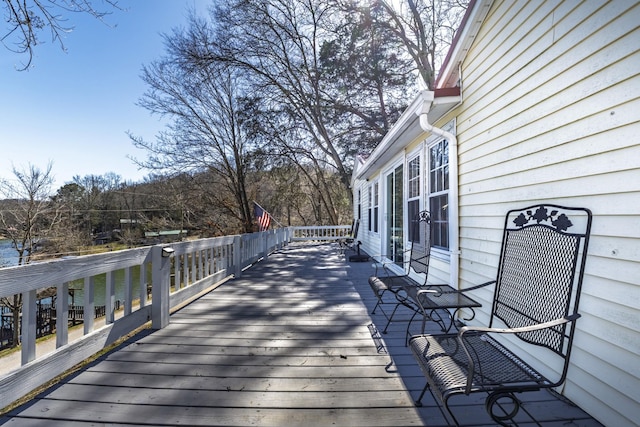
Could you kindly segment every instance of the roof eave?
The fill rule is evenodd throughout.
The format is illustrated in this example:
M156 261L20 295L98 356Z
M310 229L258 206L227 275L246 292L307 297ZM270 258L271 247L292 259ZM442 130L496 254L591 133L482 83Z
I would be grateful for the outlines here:
M458 30L456 33L451 46L441 68L435 83L435 89L459 86L460 74L459 68L476 37L485 18L494 0L471 0Z
M364 163L355 172L354 179L368 179L400 152L424 132L419 124L419 116L425 102L425 95L429 91L421 91L407 108ZM449 88L443 91L437 90L433 92L433 100L429 113L429 122L436 122L453 108L461 102L460 88Z

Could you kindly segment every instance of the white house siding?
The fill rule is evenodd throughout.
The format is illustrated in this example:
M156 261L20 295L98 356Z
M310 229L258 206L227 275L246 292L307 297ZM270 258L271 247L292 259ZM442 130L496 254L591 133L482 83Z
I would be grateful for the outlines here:
M459 201L461 257L460 268L460 286L465 287L494 278L504 213L509 209L543 201L592 209L594 219L576 339L568 378L563 393L607 426L637 425L640 419L640 190L640 3L634 0L598 1L529 1L495 0L462 66L463 103L457 110L457 133L459 144ZM487 290L478 295L489 308L491 292ZM481 322L487 313L478 316Z

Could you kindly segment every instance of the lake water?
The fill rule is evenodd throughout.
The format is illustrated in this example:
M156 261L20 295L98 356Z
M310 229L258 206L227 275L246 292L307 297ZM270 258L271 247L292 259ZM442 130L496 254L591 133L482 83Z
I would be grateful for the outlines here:
M10 240L4 240L0 239L0 267L16 266L18 262L18 258L16 250L12 246Z
M7 240L0 240L0 268L14 266L18 264L18 258L17 253L11 245L11 241ZM106 281L106 274L95 276L94 289L94 302L96 306L105 305ZM72 290L70 297L69 302L73 304L83 304L83 280L79 280L70 283L70 290ZM115 298L123 302L125 298L124 291L124 270L115 271ZM139 279L140 275L139 268L135 267L132 269L133 293L133 300L139 299ZM58 284L53 283L51 284L43 284L43 286L57 286ZM151 277L150 270L146 276Z

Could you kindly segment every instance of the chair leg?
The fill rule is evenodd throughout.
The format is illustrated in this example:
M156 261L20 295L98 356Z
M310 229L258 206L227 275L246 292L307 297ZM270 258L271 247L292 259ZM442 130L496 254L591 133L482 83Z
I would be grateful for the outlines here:
M446 410L451 418L454 422L455 426L459 427L461 425L460 424L455 416L452 411L448 404L448 397L445 397L443 403Z
M513 420L522 406L522 402L511 392L502 391L498 391L489 394L485 402L485 407L487 412L496 423L503 426L511 426L512 424L508 422Z
M378 307L379 306L381 302L379 298L378 299L378 300L371 313L372 314L376 314L375 312Z
M409 346L408 345L408 342L410 338L410 328L411 324L415 317L418 313L417 311L414 311L414 313L409 320L407 324L406 334L405 339L405 347ZM425 326L424 328L424 323L423 321L422 333L424 334Z
M442 402L446 410L450 417L453 421L455 425L459 427L460 425L457 419L451 410L451 409L448 404L448 397L450 396L446 396ZM429 384L428 380L425 386L419 396L417 400L414 401L414 405L417 407L423 407L422 400L426 392L429 388Z
M375 312L378 307L382 304L383 304L383 297L386 290L383 290L381 293L375 292L377 300L378 300L371 313L372 314L376 314ZM384 310L383 313L384 315ZM385 316L386 318L386 313Z
M401 304L399 302L394 308L392 312L382 333L385 334L387 333L388 326L391 324L393 317L395 314L398 308Z
M427 382L419 396L418 399L415 400L414 403L416 407L422 407L422 399L424 396L424 395L429 387L429 383Z

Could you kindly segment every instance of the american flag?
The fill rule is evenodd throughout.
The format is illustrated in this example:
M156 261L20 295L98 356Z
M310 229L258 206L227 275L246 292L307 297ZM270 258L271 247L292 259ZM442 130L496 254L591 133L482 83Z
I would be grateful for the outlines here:
M254 213L258 227L260 232L268 230L270 223L270 214L261 207L261 206L254 202Z

